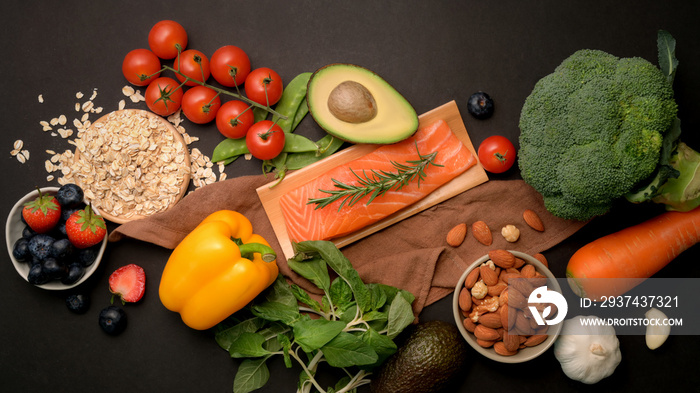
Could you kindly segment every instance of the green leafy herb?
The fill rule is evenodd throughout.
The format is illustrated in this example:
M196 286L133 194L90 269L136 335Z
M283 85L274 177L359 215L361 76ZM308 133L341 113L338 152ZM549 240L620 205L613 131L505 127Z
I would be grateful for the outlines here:
M319 287L323 294L320 302L296 285L289 285L281 275L269 289L249 306L218 326L215 334L216 342L234 358L242 358L234 382L233 393L248 393L260 388L269 381L268 359L280 354L289 369L295 362L302 367L297 387L297 393L355 393L358 387L370 383L371 369L378 366L398 349L393 339L415 319L410 305L415 297L409 292L385 285L363 283L357 272L331 241L309 241L296 244L297 254L288 261L290 268ZM323 387L317 379L318 365L324 363L344 370L344 376L332 386ZM332 281L329 269L337 275Z
M369 173L363 169L362 176L350 168L351 173L357 178L358 184L348 184L333 178L332 180L336 190L319 190L330 195L325 197L309 199L308 204L317 204L316 209L322 208L338 200L342 200L338 209L340 210L345 206L352 206L364 197L368 195L367 206L376 198L393 189L398 190L409 183L417 179L418 186L426 176L425 169L430 165L441 167L441 165L434 163L437 151L424 156L418 151L419 160L409 160L404 164L393 161L391 163L397 172L390 172L382 170L371 170Z

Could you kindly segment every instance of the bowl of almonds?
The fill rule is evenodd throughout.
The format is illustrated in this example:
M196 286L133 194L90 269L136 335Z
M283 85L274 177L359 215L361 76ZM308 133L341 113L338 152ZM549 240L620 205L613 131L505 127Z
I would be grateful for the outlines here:
M536 301L542 297L543 291L555 291L561 293L561 288L556 279L547 266L546 259L540 254L533 256L522 252L500 249L495 249L473 262L464 272L456 285L453 300L453 311L456 324L466 341L478 352L492 360L505 363L519 363L531 360L546 352L556 339L561 329L561 324L547 324L557 316L556 304Z

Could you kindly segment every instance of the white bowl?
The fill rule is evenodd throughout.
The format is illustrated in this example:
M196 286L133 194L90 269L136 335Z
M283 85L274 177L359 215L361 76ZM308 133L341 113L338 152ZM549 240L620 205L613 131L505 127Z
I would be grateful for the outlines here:
M30 269L30 263L17 261L13 255L13 248L16 241L22 237L22 233L26 225L22 222L21 217L22 211L24 204L38 197L40 191L34 190L23 197L14 205L8 216L6 224L6 242L10 258L14 266L18 273L24 280L28 281L27 277ZM86 268L84 275L75 283L68 285L63 284L60 280L53 280L47 283L36 286L48 290L63 290L72 288L79 285L90 277L94 273L101 261L107 242L107 235L102 242L97 256L95 260L90 266ZM41 189L42 194L46 194L55 195L59 189L58 187L45 187ZM92 210L99 214L97 209Z
M515 355L509 356L504 356L497 354L493 348L485 348L477 344L475 335L467 331L463 324L463 318L459 305L459 294L463 286L467 276L472 270L489 260L489 256L486 254L472 263L464 272L457 283L453 297L453 313L457 327L468 344L481 354L490 359L504 363L519 363L531 360L546 352L549 347L553 345L561 330L562 324L560 323L549 327L547 332L548 338L543 342L535 346L520 349ZM561 288L555 277L547 267L535 258L527 254L521 252L508 250L517 257L523 259L528 263L534 265L537 271L543 274L547 277L548 284L554 290L561 293Z

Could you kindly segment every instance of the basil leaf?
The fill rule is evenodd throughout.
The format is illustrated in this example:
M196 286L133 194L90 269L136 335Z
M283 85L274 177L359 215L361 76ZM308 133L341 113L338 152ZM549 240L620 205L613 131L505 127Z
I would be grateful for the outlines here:
M297 306L291 307L285 304L277 302L264 302L260 304L252 306L251 310L253 314L261 318L271 321L278 321L286 324L291 325L301 317Z
M301 288L297 285L292 285L291 288L294 295L298 301L308 306L312 309L317 312L321 312L321 305L306 292Z
M362 319L367 322L372 321L387 321L388 317L386 313L379 311L373 310L375 311L370 311L364 314Z
M283 355L285 366L291 369L292 365L290 354L292 344L289 338L285 334L280 334L277 338L278 342L282 345Z
M388 297L386 292L382 285L373 283L369 284L366 284L371 293L372 298L371 307L372 310L377 310L384 306L388 298L392 298L394 296Z
M378 359L378 356L374 349L358 337L346 332L341 332L320 349L324 354L328 364L334 367L346 367L366 365L375 363Z
M301 261L299 261L292 259L288 260L288 265L290 269L310 281L319 288L326 292L329 290L330 284L330 279L326 262L318 256Z
M413 322L415 318L410 304L400 292L392 300L388 313L388 317L387 336L392 339L396 337L405 328Z
M305 352L310 352L321 348L343 331L346 326L345 323L338 321L331 321L323 319L308 319L299 321L293 326L294 338L296 343L298 343Z
M248 393L260 388L266 384L270 376L269 370L266 364L267 358L262 358L258 359L247 359L243 360L238 368L234 381L233 388L233 393Z
M336 308L343 309L351 302L353 298L353 294L352 290L345 280L339 277L331 283L329 294L331 300Z
M264 326L265 320L255 317L243 321L231 327L215 332L215 340L224 350L229 351L230 345L237 340L241 333L246 332L253 333Z
M266 341L265 337L259 334L246 332L244 332L239 335L238 339L231 344L229 348L229 352L232 358L255 357L260 357L270 355L270 351L262 348Z
M297 308L297 302L285 278L280 274L279 274L277 278L273 284L267 292L265 297L267 301L279 303L292 307Z

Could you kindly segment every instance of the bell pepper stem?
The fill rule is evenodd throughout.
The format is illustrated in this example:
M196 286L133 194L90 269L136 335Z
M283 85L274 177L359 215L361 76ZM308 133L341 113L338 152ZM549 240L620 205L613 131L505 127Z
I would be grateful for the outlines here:
M238 246L242 256L252 260L253 253L259 253L265 262L272 262L276 260L276 254L272 248L263 244L257 243L245 243Z

